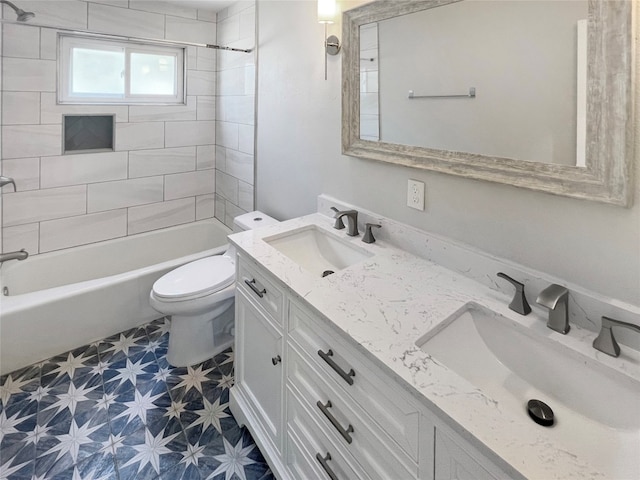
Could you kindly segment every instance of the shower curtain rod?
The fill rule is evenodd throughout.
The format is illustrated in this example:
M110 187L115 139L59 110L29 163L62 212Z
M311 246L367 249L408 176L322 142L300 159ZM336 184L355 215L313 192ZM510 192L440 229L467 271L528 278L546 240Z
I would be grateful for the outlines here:
M131 36L93 32L87 30L73 29L29 23L13 21L4 19L0 19L0 23L4 24L4 23L16 25L43 28L49 28L54 30L100 37L115 38L141 41L172 45L179 45L201 47L213 49L238 52L246 53L250 53L254 50L251 48L247 49L243 49L213 44L208 44L161 39Z

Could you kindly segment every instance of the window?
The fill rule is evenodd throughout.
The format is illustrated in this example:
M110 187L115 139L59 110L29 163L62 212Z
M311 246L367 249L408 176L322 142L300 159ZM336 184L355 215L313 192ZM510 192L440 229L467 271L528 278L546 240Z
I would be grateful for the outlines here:
M98 104L111 103L134 104L185 104L184 81L184 48L164 45L124 42L76 36L60 36L60 58L58 99L60 103L71 103Z

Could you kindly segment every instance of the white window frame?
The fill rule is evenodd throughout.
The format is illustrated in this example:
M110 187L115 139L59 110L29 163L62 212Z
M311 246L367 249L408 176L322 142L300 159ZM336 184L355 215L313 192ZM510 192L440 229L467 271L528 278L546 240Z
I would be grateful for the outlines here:
M167 105L186 104L185 57L185 47L153 43L146 43L135 41L122 41L84 36L59 34L58 97L58 104L154 104ZM125 80L125 90L123 95L113 95L85 96L71 93L71 87L73 60L72 52L73 48L84 48L114 51L123 51L125 55L125 69L123 73ZM152 53L166 55L175 57L175 87L173 95L135 95L130 93L130 59L132 53Z

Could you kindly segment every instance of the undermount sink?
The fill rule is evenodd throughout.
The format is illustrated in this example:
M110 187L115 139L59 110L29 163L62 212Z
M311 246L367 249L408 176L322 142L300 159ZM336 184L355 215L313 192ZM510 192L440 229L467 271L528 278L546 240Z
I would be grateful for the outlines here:
M369 252L350 244L328 233L314 225L301 228L264 238L266 242L302 267L317 276L325 276L348 267L373 255Z
M436 329L421 337L416 343L419 348L469 382L497 404L500 411L510 411L528 421L527 402L532 399L541 400L551 407L555 414L555 425L545 429L547 433L568 451L587 455L592 465L600 469L612 478L640 478L640 383L631 378L480 305L469 303Z

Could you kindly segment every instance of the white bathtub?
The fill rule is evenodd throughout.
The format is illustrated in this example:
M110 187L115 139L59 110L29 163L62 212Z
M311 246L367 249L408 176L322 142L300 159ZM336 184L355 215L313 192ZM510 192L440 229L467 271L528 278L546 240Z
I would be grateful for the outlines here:
M182 264L207 256L222 253L226 248L227 236L232 231L217 220L212 219L69 249L32 256L26 260L6 262L0 269L0 290L8 289L9 295L0 294L0 375L150 321L162 316L148 305L148 296L153 284L160 276Z

